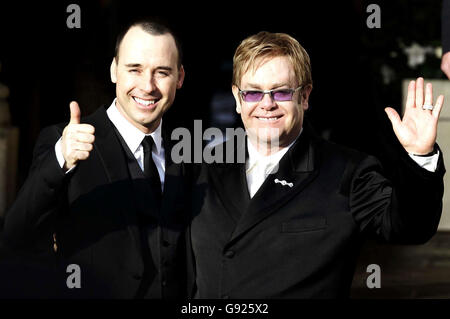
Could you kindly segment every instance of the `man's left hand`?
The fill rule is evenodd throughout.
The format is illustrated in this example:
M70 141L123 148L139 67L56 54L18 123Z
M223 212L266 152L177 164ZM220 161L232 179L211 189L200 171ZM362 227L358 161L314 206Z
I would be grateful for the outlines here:
M424 99L424 80L420 76L416 81L410 81L408 88L408 92L403 120L393 108L387 107L385 110L392 124L395 134L402 145L408 153L418 155L424 155L432 152L435 144L437 133L437 124L440 112L443 105L444 96L440 95L437 99L435 104L432 110L423 109L423 105L433 105L433 96L431 83L426 84Z

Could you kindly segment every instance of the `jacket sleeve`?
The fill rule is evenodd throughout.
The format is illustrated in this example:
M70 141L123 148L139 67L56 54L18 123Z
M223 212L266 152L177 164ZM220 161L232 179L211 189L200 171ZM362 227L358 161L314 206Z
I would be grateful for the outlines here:
M445 171L441 150L436 172L430 172L416 164L406 153L401 155L396 167L396 171L389 179L384 176L380 163L373 157L369 156L360 161L355 167L352 179L349 197L350 210L355 221L364 235L374 236L380 241L403 244L418 244L425 243L436 233L442 212L443 178Z
M4 240L9 244L15 246L28 246L31 242L36 244L36 240L45 237L45 241L51 242L52 236L53 223L58 211L60 210L65 201L66 195L64 183L65 179L65 175L57 160L54 147L56 142L61 136L61 129L56 126L52 126L43 130L39 136L33 154L32 165L28 176L15 201L7 213L5 217L3 233Z

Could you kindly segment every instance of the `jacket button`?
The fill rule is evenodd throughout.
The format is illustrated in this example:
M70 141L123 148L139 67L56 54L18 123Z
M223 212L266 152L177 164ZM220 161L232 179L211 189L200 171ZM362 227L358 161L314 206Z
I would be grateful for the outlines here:
M228 295L224 295L223 294L222 299L229 299L229 296Z
M167 281L163 280L161 284L162 284L163 287L166 287L167 285Z
M133 277L135 280L139 280L143 278L142 277L140 274L134 274Z
M231 250L229 250L225 252L225 256L228 258L233 258L235 254L235 252Z
M166 247L170 246L170 244L167 240L163 240L162 243L164 247Z

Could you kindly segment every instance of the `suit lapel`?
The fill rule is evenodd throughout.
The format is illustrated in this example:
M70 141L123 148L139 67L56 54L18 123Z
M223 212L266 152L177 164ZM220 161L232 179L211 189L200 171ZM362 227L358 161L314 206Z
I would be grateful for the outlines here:
M244 214L247 208L247 204L250 199L248 194L248 190L245 177L245 164L219 164L214 167L210 174L213 185L216 192L230 217L237 223L242 215Z
M165 152L165 177L164 184L161 207L161 217L166 220L174 218L177 220L177 216L170 216L171 212L176 212L175 205L179 204L180 199L183 198L182 194L184 191L184 187L185 183L183 173L183 164L177 164L172 161L171 152L173 146L170 137L169 130L165 127L163 121L162 134L162 139Z
M275 212L282 206L303 190L306 185L315 178L318 172L317 166L318 156L313 139L308 131L305 128L302 134L280 161L278 169L275 173L269 175L251 200L247 211L243 216L235 230L231 240L239 236L261 221ZM284 186L281 182L283 181L287 182ZM279 181L276 184L275 180Z
M86 123L93 125L95 128L95 135L94 148L97 152L99 158L105 170L109 183L114 184L114 183L123 184L120 190L124 192L120 199L122 207L120 211L130 234L136 245L139 252L140 250L140 245L138 227L131 227L138 224L136 213L129 213L138 211L133 200L132 186L127 163L126 158L120 143L104 107L100 107L94 114L86 119Z
M116 134L116 136L120 142L125 153L125 157L130 174L132 187L133 187L132 195L134 198L134 202L137 207L144 218L152 217L158 219L160 218L160 206L159 201L156 197L149 180L145 176L134 155L128 147L125 141L116 128L113 128Z
M239 152L236 151L234 155L234 163L213 164L212 166L207 165L210 171L209 174L215 190L230 217L237 223L240 219L247 209L250 199L246 178L245 169L245 163L238 163L236 156ZM246 148L246 139L244 139L237 144L237 148ZM225 151L228 148L224 147Z
M110 121L106 113L106 109L102 107L94 113L91 117L86 119L86 123L93 125L96 131L95 134L96 139L94 142L94 146L105 169L109 182L112 183L122 181L125 179L129 179L129 174L126 159L119 141L114 131L113 125Z

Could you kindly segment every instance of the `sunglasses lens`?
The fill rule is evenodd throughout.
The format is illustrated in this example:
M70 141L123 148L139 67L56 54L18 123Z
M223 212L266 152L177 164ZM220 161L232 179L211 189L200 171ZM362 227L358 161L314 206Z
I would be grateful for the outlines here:
M289 90L279 90L273 92L273 99L276 101L290 101L292 98L293 92Z
M243 96L245 101L248 102L257 102L261 100L263 96L263 93L259 91L248 91L243 94Z

